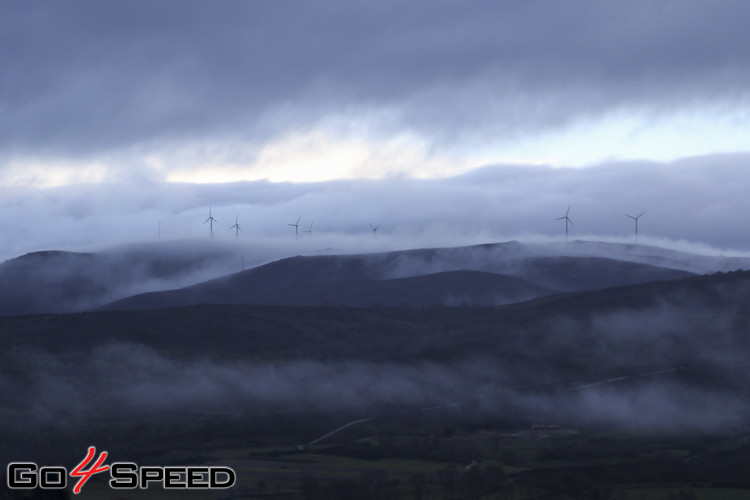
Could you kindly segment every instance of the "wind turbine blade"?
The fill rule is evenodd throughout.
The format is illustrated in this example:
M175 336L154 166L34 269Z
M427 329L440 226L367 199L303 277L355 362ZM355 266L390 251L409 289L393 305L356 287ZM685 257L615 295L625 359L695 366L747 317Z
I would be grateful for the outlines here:
M566 211L566 218L569 214L570 208L570 205L569 205Z
M562 217L554 219L554 221L560 220L564 220L568 217Z
M643 212L642 212L635 218L639 218L646 213L645 211Z
M573 224L572 220L566 218L568 222L572 225L574 225L574 222Z
M630 215L626 214L626 217L630 218L634 220L638 219L636 218L638 217L634 217Z

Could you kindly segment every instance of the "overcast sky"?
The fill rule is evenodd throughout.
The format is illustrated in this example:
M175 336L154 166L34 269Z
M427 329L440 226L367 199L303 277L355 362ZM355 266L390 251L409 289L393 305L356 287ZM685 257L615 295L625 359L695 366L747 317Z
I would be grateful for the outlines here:
M747 228L750 146L750 3L743 1L433 1L229 1L21 2L0 0L0 214L0 258L32 250L152 239L162 219L164 238L203 238L208 207L214 205L224 239L238 215L245 238L282 237L299 215L318 228L313 235L367 236L368 223L383 224L382 236L438 235L448 243L531 235L559 237L564 228L553 220L570 206L577 236L627 237L633 228L625 213L647 212L641 221L644 235L750 250Z

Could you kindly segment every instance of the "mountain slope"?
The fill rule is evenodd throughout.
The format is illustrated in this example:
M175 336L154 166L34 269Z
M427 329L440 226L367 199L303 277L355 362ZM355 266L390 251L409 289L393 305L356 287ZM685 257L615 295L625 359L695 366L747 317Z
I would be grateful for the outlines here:
M358 307L408 305L416 306L439 305L497 305L521 301L549 294L552 290L515 278L481 271L452 271L395 279L336 278L325 280L316 272L302 273L309 281L282 274L276 280L266 267L255 272L249 271L178 290L137 295L107 305L103 309L150 309L168 307L179 307L197 304L238 304L306 306L339 305ZM315 270L316 266L303 266L301 270Z
M88 351L113 341L143 344L160 350L179 345L179 351L200 357L212 352L222 356L257 356L308 357L313 351L336 357L357 350L344 345L375 341L382 351L366 349L360 353L366 357L401 356L408 351L420 357L442 345L452 357L458 356L457 346L464 345L469 350L482 343L474 354L504 353L510 346L522 346L525 351L538 350L544 355L557 356L557 351L544 351L545 341L559 340L589 348L592 333L618 344L628 340L617 332L627 329L614 320L621 316L630 326L637 325L626 337L657 343L663 340L653 332L679 336L689 345L693 338L699 342L714 342L720 350L728 347L719 340L733 338L732 343L750 343L746 333L750 320L750 271L691 277L675 280L547 296L526 302L490 308L366 308L206 305L147 311L105 311L67 315L0 317L0 335L9 352L23 345L62 352ZM312 335L304 342L321 343L319 347L308 352L295 345L295 335ZM410 332L406 337L395 331L400 324ZM277 345L267 353L263 350L269 345ZM348 334L337 336L342 326Z
M151 416L167 423L153 432L172 433L168 423L191 424L186 415L213 415L216 435L233 442L237 440L223 424L243 416L236 424L252 429L251 418L262 418L286 426L292 413L305 422L322 416L342 423L375 415L398 414L408 417L422 409L443 409L443 415L462 414L463 421L475 422L481 418L534 422L545 421L574 426L592 424L642 429L719 431L746 428L750 412L748 359L750 355L750 272L737 272L550 296L497 308L445 307L366 308L205 305L171 309L103 312L56 315L0 317L0 380L2 408L0 415L0 457L5 445L8 456L40 428L75 427L88 431L85 422L97 421L108 433L122 422Z
M750 417L750 335L750 272L737 272L547 296L535 300L492 308L409 307L375 308L204 305L171 309L0 317L0 458L16 461L21 448L25 459L43 463L69 463L45 458L67 449L72 464L91 443L143 463L162 463L177 450L213 450L216 442L236 453L238 446L270 446L277 461L276 449L294 450L293 461L306 461L294 447L354 422L360 422L328 439L329 444L383 435L406 440L403 429L413 426L415 436L437 435L452 449L469 434L488 434L488 450L494 436L542 422L582 431L597 429L589 440L608 450L612 441L602 440L602 430L646 432L720 434L722 450L728 433L745 435ZM688 463L668 452L669 464ZM539 439L540 448L553 440Z
M567 257L488 261L478 265L495 271L462 269L428 272L448 265L443 257L453 251L448 249L347 256L295 257L278 261L247 271L178 290L141 294L114 302L104 307L110 309L127 309L177 307L205 303L311 306L322 305L366 306L383 305L497 305L527 300L553 293L603 288L628 284L682 278L690 273L629 262L598 258ZM471 268L479 264L477 260L467 259L464 265Z
M463 247L402 250L368 254L284 258L253 270L259 283L265 282L270 293L260 303L311 304L327 303L315 298L316 292L328 297L328 303L359 305L404 303L383 297L386 288L393 290L398 283L370 283L375 280L393 280L431 275L424 283L450 282L456 296L469 298L456 300L445 294L439 296L428 290L420 291L415 282L402 282L404 292L394 291L397 298L412 294L415 303L455 303L494 304L538 296L545 293L585 290L683 277L693 272L701 273L750 267L749 259L737 257L712 257L641 245L582 241L547 243L522 243L512 241ZM83 311L143 292L172 290L221 276L240 267L240 262L266 262L279 252L269 248L247 248L195 242L124 247L96 253L36 252L0 264L0 315ZM499 295L467 272L463 283L458 283L457 276L439 278L440 272L479 271L505 276L506 283L497 283L494 289L503 288ZM331 283L350 280L351 299ZM283 289L289 298L284 300L272 297ZM243 290L228 290L226 296L237 297ZM510 283L510 277L525 281L525 285ZM477 295L484 288L492 292L489 296ZM175 305L195 302L163 302Z
M203 281L226 271L228 263L240 260L224 250L200 245L189 248L164 244L158 245L125 247L99 253L81 253L57 251L34 252L0 263L0 315L70 312L85 310L119 298L148 290L171 288Z
M491 267L512 276L518 277L561 292L566 292L601 289L633 284L670 280L691 276L689 272L634 262L598 257L556 256L552 257L531 257L510 263L504 262Z

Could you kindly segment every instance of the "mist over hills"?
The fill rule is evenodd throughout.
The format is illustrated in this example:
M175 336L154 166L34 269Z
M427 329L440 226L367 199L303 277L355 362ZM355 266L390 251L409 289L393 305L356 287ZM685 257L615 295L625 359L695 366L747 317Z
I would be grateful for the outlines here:
M158 245L132 245L94 253L84 253L60 251L43 251L31 253L0 263L0 315L72 312L86 310L129 294L197 283L236 268L229 266L239 260L228 248L201 244L188 245L162 244Z
M554 292L549 289L521 279L480 271L450 271L393 279L351 279L341 278L312 281L275 279L249 272L173 291L145 293L106 305L102 309L149 309L169 307L180 307L199 304L227 304L313 306L329 306L333 305L355 307L454 305L476 305L489 306L527 300Z
M85 311L104 306L114 308L169 307L202 303L232 303L278 305L339 305L362 306L387 305L498 305L532 299L552 293L561 293L680 278L691 274L750 268L750 262L747 258L698 255L655 247L599 242L522 243L508 242L463 247L405 250L366 254L297 256L269 262L273 252L235 246L189 243L128 246L95 253L37 252L0 263L0 315ZM241 259L249 266L266 263L239 273Z
M742 215L750 211L748 130L750 122L749 2L549 2L295 2L130 2L7 2L3 5L0 90L0 461L27 463L34 489L0 477L0 500L73 497L70 488L91 478L83 498L189 498L321 500L542 500L736 500L750 498L750 244ZM230 489L201 488L207 466L231 466L239 481ZM133 489L107 480L116 462L141 467ZM45 488L45 481L67 483L66 491ZM98 466L82 457L99 451Z
M478 342L505 341L478 350L482 355L506 351L508 340L531 347L543 338L579 342L583 333L601 328L602 341L610 342L621 321L613 321L620 314L629 324L641 324L642 320L633 321L629 319L640 315L649 325L628 333L629 337L658 342L664 339L652 334L656 331L674 331L687 340L692 336L686 331L699 331L698 323L711 326L695 337L707 340L718 331L724 332L714 339L718 349L726 348L720 341L736 335L736 341L750 344L745 328L750 325L750 271L736 271L586 291L551 295L525 302L494 307L400 307L378 308L217 305L203 305L149 310L102 311L67 314L9 316L0 318L0 330L8 352L37 346L54 353L75 353L84 356L112 342L132 342L157 351L170 351L170 357L190 359L219 356L237 359L304 359L318 356L323 359L395 360L410 356L420 357L443 346L454 360L460 358L456 345L476 346ZM373 341L372 348L356 351L346 345ZM575 322L584 325L581 331L558 334ZM681 318L673 324L658 319L670 312ZM319 342L332 321L341 323ZM393 321L403 322L400 332L386 326ZM34 335L38 329L45 341ZM303 345L294 344L304 338Z
M373 412L384 405L405 407L473 400L471 412L526 420L538 418L652 428L736 428L750 416L750 404L745 387L750 380L747 358L750 347L750 272L743 271L548 296L527 302L492 308L461 307L375 308L206 305L169 309L7 317L0 318L0 337L4 343L1 384L4 402L0 417L8 430L16 420L72 425L81 419L191 411L242 411L269 416L282 411Z
M523 301L551 294L687 277L690 273L642 264L592 257L521 258L516 260L502 259L502 247L498 256L484 254L482 260L465 260L462 269L456 261L451 262L451 249L348 256L295 257L271 263L251 270L173 291L145 293L115 302L104 307L115 309L137 309L185 306L204 303L215 304L246 304L307 306L338 305L362 307L384 305L474 305L491 306Z
M531 255L518 243L447 249L432 249L362 255L288 258L174 291L132 297L147 302L140 310L104 310L66 314L0 316L0 429L0 454L10 459L19 447L53 453L48 443L63 427L84 442L92 441L92 421L103 426L95 441L109 447L110 423L115 421L126 437L111 446L147 449L152 444L133 440L130 426L149 418L157 434L179 440L171 424L192 425L185 415L202 415L213 434L229 440L223 426L240 414L259 424L252 439L286 445L298 443L271 440L258 422L276 422L281 414L289 422L289 434L311 439L304 429L310 413L330 423L428 407L450 408L461 421L484 418L525 424L548 420L569 425L602 425L658 432L680 430L710 432L745 429L750 413L748 354L750 350L750 271L701 275L634 262L597 257ZM40 254L11 263L41 269L50 262L72 261L71 269L96 268L97 255ZM160 271L166 276L195 276L194 260ZM240 292L249 302L265 300L294 301L296 305L228 304ZM533 279L546 278L567 291L485 269L505 269ZM444 307L447 295L460 289L466 293L456 307ZM487 308L499 290L512 303ZM451 262L471 263L472 269L449 270ZM167 308L197 300L218 302ZM343 307L337 303L368 303L368 307ZM324 307L309 306L323 298L332 302Z

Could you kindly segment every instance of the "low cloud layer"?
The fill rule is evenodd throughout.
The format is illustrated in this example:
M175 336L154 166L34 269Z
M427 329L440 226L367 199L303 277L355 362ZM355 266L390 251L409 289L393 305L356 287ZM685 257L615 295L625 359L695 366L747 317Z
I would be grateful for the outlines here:
M52 249L75 250L99 249L130 243L210 241L209 206L215 219L213 244L241 246L248 266L272 259L296 254L363 252L435 246L450 246L508 240L564 240L565 221L554 221L570 207L570 239L598 239L636 242L633 221L625 216L646 212L639 220L639 243L676 246L701 251L716 249L750 251L750 241L740 214L750 212L746 166L748 154L691 158L667 164L648 162L612 163L584 169L517 166L488 166L463 175L441 180L398 179L337 181L303 184L256 182L199 185L152 183L84 185L44 189L3 189L0 201L1 258L11 258L27 252ZM301 216L297 238L293 225ZM241 232L230 229L237 219ZM370 224L380 227L374 235Z
M420 362L415 363L321 362L309 360L269 363L217 363L209 361L176 362L140 345L113 344L93 352L90 360L73 371L70 366L43 355L27 365L29 373L23 384L5 374L1 380L6 402L0 417L6 430L22 421L26 431L39 426L79 426L90 419L99 420L201 414L234 419L266 417L276 414L323 414L334 417L388 418L406 414L447 410L461 412L470 420L481 415L503 421L556 421L569 425L600 425L646 430L682 430L716 432L742 425L750 413L750 402L737 386L720 390L676 378L680 368L587 380L554 389L554 385L533 387L519 385L518 378L529 378L532 366L525 367L526 373L514 372L501 365L479 361L455 364ZM735 370L734 377L744 372Z
M131 339L126 331L115 340L100 340L84 349L58 345L54 353L25 339L8 339L0 382L3 403L0 418L6 430L23 420L25 430L41 426L78 426L89 419L115 419L200 414L224 418L258 418L281 414L319 414L337 418L382 418L414 412L455 409L469 420L479 415L505 422L552 420L568 425L601 425L648 430L680 430L722 432L744 426L750 413L747 385L745 311L737 305L748 297L746 277L734 275L731 280L714 280L714 290L675 290L667 294L648 292L664 304L636 309L627 298L603 308L611 312L588 310L586 298L570 299L551 316L537 313L515 316L512 310L483 313L468 338L455 323L435 338L427 331L409 338L384 333L382 350L359 352L357 361L329 354L362 341L357 334L342 336L313 352L275 347L258 338L250 354L243 355L227 345L216 345L208 355L203 348L186 345L179 351ZM320 311L317 321L325 321L330 312Z

